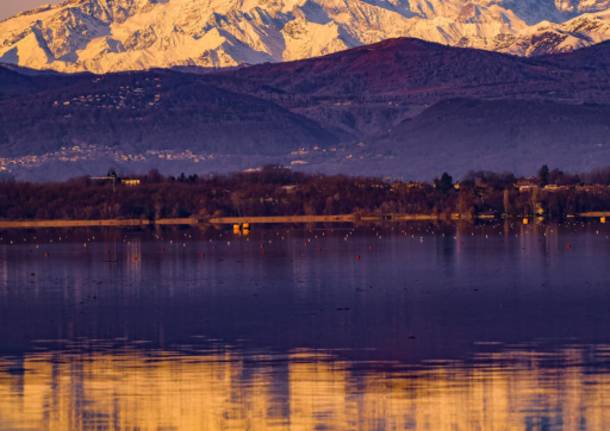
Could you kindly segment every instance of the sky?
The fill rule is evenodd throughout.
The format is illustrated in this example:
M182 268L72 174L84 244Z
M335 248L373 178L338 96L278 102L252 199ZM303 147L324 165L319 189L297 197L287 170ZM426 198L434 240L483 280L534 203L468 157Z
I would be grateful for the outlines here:
M60 0L0 0L0 20L14 15L20 12L34 8L44 4L56 3Z

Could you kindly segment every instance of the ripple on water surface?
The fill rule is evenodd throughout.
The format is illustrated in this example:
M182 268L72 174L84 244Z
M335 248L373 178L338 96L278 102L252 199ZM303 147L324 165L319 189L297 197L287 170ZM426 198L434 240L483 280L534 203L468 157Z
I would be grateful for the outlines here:
M311 430L315 429L358 430L604 430L610 423L610 330L610 242L606 226L588 224L581 226L429 226L382 228L261 229L244 238L225 231L167 230L4 232L0 241L0 430L162 430Z

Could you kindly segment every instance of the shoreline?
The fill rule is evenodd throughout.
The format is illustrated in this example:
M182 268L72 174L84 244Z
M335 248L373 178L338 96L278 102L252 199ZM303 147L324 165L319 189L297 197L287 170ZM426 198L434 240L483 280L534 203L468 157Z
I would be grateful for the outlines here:
M286 224L335 223L348 223L352 224L390 222L425 222L448 221L479 221L502 220L504 217L491 214L478 214L474 218L462 217L459 213L443 214L399 214L365 215L355 214L276 216L213 217L206 219L199 219L194 217L180 218L167 218L154 220L144 219L108 219L86 220L68 220L64 219L50 220L0 220L0 229L57 228L127 227L164 226L187 226L210 225L216 226L231 225ZM586 219L598 219L603 223L610 218L610 211L598 211L566 215L567 219L581 218ZM543 218L528 216L512 218L525 224L532 220L544 221Z
M437 215L433 214L398 214L376 215L340 214L338 215L312 215L278 216L215 217L204 219L199 219L194 217L180 218L166 218L153 220L145 219L109 219L87 220L0 220L0 229L47 228L130 227L161 226L191 226L210 225L214 226L276 224L340 223L348 223L352 224L361 223L416 221L460 220L459 214L448 215L444 214Z

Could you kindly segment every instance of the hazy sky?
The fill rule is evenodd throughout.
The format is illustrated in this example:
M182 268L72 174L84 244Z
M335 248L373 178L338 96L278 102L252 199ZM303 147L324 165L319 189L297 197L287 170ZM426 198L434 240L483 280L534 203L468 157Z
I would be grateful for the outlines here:
M14 15L17 13L45 4L56 3L60 0L0 0L0 20Z

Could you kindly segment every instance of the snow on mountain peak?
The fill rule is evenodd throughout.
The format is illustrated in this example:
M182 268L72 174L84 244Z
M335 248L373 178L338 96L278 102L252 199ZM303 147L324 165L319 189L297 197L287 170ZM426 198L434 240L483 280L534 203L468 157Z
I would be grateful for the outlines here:
M394 37L410 36L445 44L504 51L522 55L531 55L571 49L610 38L610 21L604 12L610 10L610 0L268 0L68 0L55 6L45 6L0 22L0 61L38 69L47 68L63 71L92 71L98 73L186 65L221 67L249 63L292 60L321 55Z

